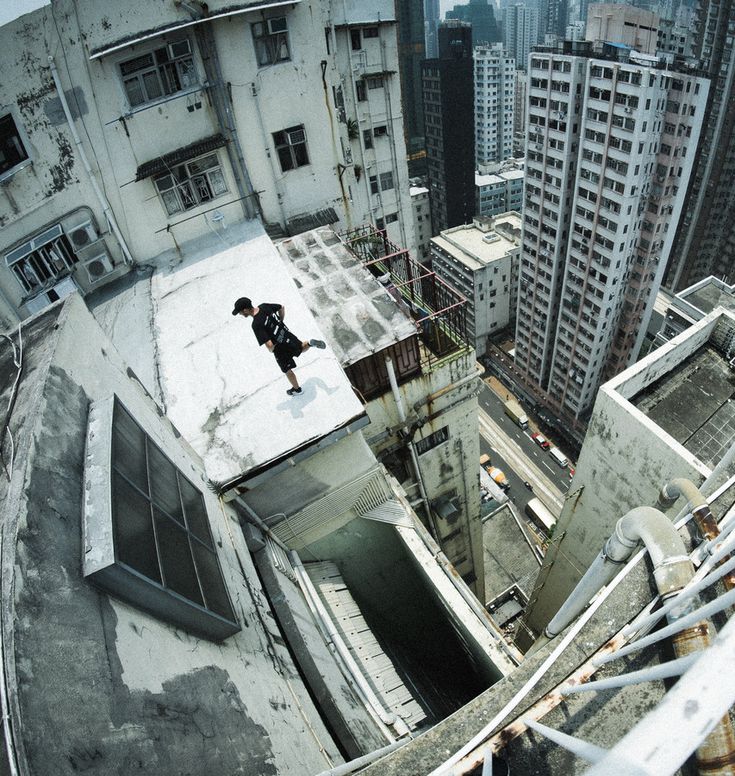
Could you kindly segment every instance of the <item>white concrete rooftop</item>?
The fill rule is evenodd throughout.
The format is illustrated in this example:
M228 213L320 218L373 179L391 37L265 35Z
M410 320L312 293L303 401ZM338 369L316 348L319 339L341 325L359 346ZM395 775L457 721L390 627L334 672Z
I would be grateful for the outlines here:
M322 227L282 241L277 246L306 302L322 328L340 363L346 367L417 333L416 326L398 292L391 284L383 285L344 245L330 227Z
M508 255L509 252L517 248L518 244L493 228L486 232L480 230L473 224L465 224L441 232L439 236L432 238L432 242L472 270L482 269L483 267ZM495 225L506 223L520 230L522 224L520 216L514 213L507 213L492 219ZM498 238L489 242L484 239L488 235L496 235Z
M296 373L304 393L292 398L285 393L289 385L267 348L258 346L249 319L230 314L236 297L249 296L254 303L271 302L284 305L287 325L300 339L325 338L271 241L257 220L231 226L183 248L183 258L172 251L157 258L152 276L133 283L123 278L119 290L105 288L104 298L90 300L90 308L128 363L152 395L162 403L168 417L203 460L209 479L223 484L324 437L365 414L331 348L325 350L311 349L297 359Z

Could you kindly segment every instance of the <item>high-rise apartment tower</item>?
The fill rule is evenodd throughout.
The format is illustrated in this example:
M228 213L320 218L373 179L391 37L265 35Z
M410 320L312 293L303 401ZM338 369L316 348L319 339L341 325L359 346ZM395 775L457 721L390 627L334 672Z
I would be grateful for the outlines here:
M501 44L496 44L491 47L478 47L474 48L475 86L475 125L476 159L478 169L485 165L511 158L513 149L514 106L515 88L515 60L506 54Z
M697 146L708 82L704 79L629 61L615 61L614 47L605 47L606 60L590 57L591 45L574 44L578 55L534 52L530 59L526 181L516 354L516 361L529 387L547 398L550 408L573 423L589 413L600 383L636 361L670 248L675 224L680 213L694 155L686 151Z
M423 62L423 87L427 165L433 228L435 233L453 226L471 222L474 214L474 174L475 158L473 66L471 26L459 21L443 22L439 28L439 58Z

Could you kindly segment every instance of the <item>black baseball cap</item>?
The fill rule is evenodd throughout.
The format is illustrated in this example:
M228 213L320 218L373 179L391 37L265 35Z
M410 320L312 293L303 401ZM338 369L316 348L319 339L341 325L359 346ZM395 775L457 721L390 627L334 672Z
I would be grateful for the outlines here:
M241 297L236 300L232 313L233 316L238 315L242 311L248 309L252 309L252 303L250 299L246 297Z

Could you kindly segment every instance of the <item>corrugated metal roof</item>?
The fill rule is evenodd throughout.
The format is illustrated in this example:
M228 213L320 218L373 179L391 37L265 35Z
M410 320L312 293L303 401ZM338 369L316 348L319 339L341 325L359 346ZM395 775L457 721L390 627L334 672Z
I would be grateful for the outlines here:
M196 142L144 163L137 168L136 175L136 181L140 181L150 177L170 170L170 168L208 152L224 146L227 142L222 135L218 134Z

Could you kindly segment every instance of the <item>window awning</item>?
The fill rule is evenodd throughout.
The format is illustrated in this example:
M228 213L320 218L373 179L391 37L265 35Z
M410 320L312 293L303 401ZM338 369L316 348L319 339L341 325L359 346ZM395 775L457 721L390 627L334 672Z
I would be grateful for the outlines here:
M224 146L227 142L222 135L218 134L204 139L144 163L137 168L136 175L136 181L140 181L153 176L167 171L172 167L180 164L203 154Z
M90 60L98 59L109 54L159 36L198 24L226 17L287 5L295 5L302 0L253 0L223 8L219 11L211 10L209 14L200 18L177 21L167 24L155 29L128 36L117 41L94 49L90 56Z

